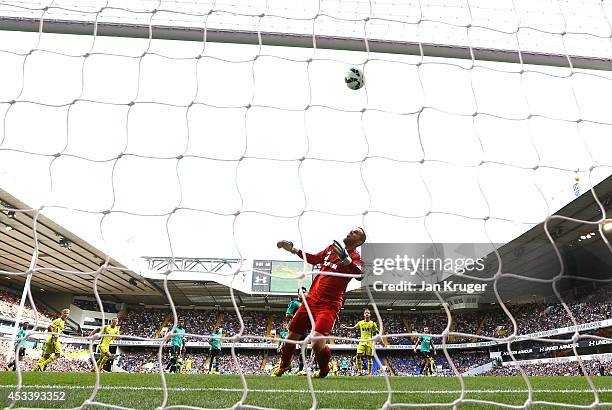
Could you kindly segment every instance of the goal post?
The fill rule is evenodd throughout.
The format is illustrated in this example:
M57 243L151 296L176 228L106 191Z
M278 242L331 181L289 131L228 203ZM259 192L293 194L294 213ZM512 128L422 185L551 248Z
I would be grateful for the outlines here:
M314 47L323 49L394 54L487 61L493 62L548 66L553 67L570 67L591 70L612 70L612 59L583 55L570 55L522 50L501 49L421 42L383 40L381 39L299 34L263 31L236 30L182 26L134 24L53 19L0 16L0 30L79 35L93 35L115 37L148 38L166 40L209 42L288 47L310 48Z

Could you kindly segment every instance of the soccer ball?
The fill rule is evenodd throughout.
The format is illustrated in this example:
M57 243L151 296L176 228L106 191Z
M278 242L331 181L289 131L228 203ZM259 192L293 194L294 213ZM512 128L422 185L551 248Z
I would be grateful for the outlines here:
M353 90L357 90L361 88L365 83L365 79L361 70L355 67L348 68L345 78L345 82L348 88Z

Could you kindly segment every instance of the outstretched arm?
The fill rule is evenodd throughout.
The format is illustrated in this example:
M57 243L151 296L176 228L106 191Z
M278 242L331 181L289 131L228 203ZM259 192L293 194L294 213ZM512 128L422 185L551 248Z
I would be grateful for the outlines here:
M295 250L294 254L301 258L302 259L304 259L304 255L307 262L312 265L316 265L322 263L324 260L324 250L316 254L311 254L302 252L301 250L295 249Z
M306 253L294 247L292 241L282 240L277 243L277 247L284 249L289 252L296 255L302 259L306 259L307 262L313 265L319 264L323 262L325 255L325 249L316 254L312 254Z

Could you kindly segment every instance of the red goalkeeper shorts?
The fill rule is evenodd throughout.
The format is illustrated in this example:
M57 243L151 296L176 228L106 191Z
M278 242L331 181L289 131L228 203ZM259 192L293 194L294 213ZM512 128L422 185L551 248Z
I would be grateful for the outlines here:
M327 302L316 301L308 300L308 306L312 313L314 320L314 330L319 333L326 336L330 334L338 315L339 308L334 304ZM289 326L289 330L302 335L308 332L311 328L311 322L305 304L303 303L296 312Z

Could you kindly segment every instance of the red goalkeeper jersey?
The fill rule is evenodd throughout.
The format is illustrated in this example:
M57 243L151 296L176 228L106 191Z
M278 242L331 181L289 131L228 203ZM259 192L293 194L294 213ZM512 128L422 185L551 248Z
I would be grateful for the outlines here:
M306 253L306 261L313 265L321 264L321 272L315 277L311 287L307 295L307 301L314 301L334 304L341 308L343 298L346 288L352 277L327 275L323 272L335 272L343 274L360 275L364 272L362 270L363 264L359 253L354 250L348 252L352 261L350 265L343 265L339 257L333 251L333 246L331 245L320 252L314 255ZM303 259L303 253L300 249L296 254Z

